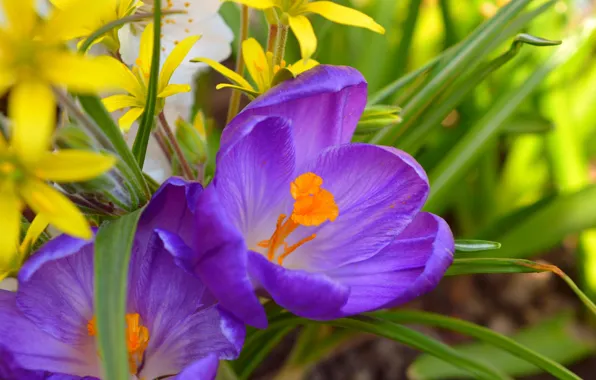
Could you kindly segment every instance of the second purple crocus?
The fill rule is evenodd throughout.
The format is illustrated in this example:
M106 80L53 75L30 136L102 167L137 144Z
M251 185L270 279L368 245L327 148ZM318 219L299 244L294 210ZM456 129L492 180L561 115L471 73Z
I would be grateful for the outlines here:
M399 305L427 292L436 286L453 260L454 242L449 226L438 216L421 211L430 189L424 170L411 156L395 148L350 142L366 102L366 82L359 72L351 68L321 65L274 88L254 101L227 126L223 133L215 177L205 194L213 205L220 205L223 215L203 215L214 211L215 207L198 207L203 232L214 240L209 249L199 246L187 257L186 265L201 277L223 305L248 323L258 327L266 326L266 318L255 294L265 295L297 315L313 319L326 320ZM217 241L228 242L226 249L218 249ZM238 242L230 249L230 238ZM174 237L169 244L176 245Z

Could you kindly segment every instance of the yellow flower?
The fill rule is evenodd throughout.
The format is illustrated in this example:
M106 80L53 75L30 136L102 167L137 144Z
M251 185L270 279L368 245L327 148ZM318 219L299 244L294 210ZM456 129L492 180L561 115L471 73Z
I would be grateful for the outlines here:
M246 5L253 8L263 10L274 8L279 11L281 22L289 25L298 40L301 50L301 54L303 58L309 58L316 51L317 41L312 25L305 15L313 13L324 17L333 22L341 24L365 28L381 34L385 34L385 29L370 17L356 10L328 1L290 0L227 0Z
M233 88L245 92L249 97L253 98L265 92L275 85L291 76L294 77L299 74L316 66L318 62L312 59L300 60L291 65L287 65L284 61L279 65L273 65L273 54L270 52L265 52L259 43L252 37L242 42L242 50L243 58L250 76L256 84L256 89L246 80L242 76L219 63L213 60L205 58L200 58L192 59L193 62L201 62L205 63L229 79L234 84L221 84L217 85L216 89L227 88Z
M35 12L33 0L1 0L7 22L0 26L0 97L12 87L8 103L9 116L14 124L26 138L15 143L31 146L30 153L37 154L42 152L54 125L56 108L52 86L65 86L76 92L94 92L113 87L117 84L112 75L114 64L108 57L89 58L74 54L66 49L63 43L77 33L78 28L87 21L89 13L95 8L91 5L85 8L78 6L54 11L47 20L41 19ZM22 159L34 161L40 157L33 156Z
M81 25L77 32L73 37L87 37L95 31L111 22L118 20L131 15L144 4L139 0L105 0L90 2L87 0L49 0L55 7L62 10L81 5L88 6L93 3L94 8L91 15L87 19L87 23ZM95 41L94 43L102 43L114 52L118 51L120 44L117 31L121 28L115 28Z
M76 206L64 195L45 181L64 182L73 182L89 180L109 170L115 163L115 158L87 151L71 150L63 150L56 152L49 151L50 137L46 136L43 143L29 144L31 133L26 129L13 125L10 144L0 135L0 216L0 230L2 234L0 241L0 262L14 254L19 236L20 219L25 203L37 214L41 214L47 221L58 229L73 236L86 239L91 237L92 233L86 219Z
M119 120L120 128L124 131L128 131L135 120L139 118L145 109L153 48L153 24L149 24L145 29L141 37L139 53L136 64L131 71L127 66L119 62L117 76L121 79L120 88L126 91L128 95L121 94L109 96L103 100L105 105L109 112L125 108L130 108ZM164 108L165 98L183 92L189 92L192 88L187 84L168 84L174 72L182 62L192 47L200 38L199 36L190 36L179 42L174 48L169 56L165 59L159 75L158 88L158 103L156 109L156 115Z
M10 274L17 271L21 266L25 258L30 252L33 246L48 225L48 221L42 214L38 214L31 223L21 244L14 248L12 252L5 256L0 256L0 282Z

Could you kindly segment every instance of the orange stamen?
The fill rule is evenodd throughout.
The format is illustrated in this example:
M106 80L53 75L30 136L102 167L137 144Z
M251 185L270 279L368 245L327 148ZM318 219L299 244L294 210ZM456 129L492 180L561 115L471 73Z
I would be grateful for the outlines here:
M275 257L275 253L282 244L284 248L282 253L277 259L279 264L283 265L283 260L298 248L304 244L316 238L316 234L311 235L290 246L286 242L287 237L300 226L317 226L327 221L333 221L339 216L339 209L331 192L321 188L323 182L322 178L315 174L309 172L299 176L291 183L290 190L292 196L295 200L294 206L292 214L288 218L283 214L279 217L276 224L276 228L270 239L261 241L257 243L258 246L267 249L267 257L271 262Z
M126 332L126 340L128 355L129 366L131 374L136 375L138 371L138 367L142 363L145 350L147 349L150 337L148 329L144 326L140 324L140 315L136 313L125 315L127 325ZM95 315L88 323L87 326L89 336L97 336L97 323Z

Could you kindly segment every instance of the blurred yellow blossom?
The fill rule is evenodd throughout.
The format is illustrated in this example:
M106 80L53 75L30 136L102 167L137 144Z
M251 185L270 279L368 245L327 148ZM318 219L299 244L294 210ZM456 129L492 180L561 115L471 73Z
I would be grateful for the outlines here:
M124 131L128 131L132 125L142 114L145 109L153 48L153 24L149 24L142 33L138 57L132 71L125 65L119 62L118 69L119 73L117 76L122 79L119 87L129 93L109 96L103 100L106 107L110 112L126 108L130 108L119 120L120 128ZM189 36L176 45L169 56L164 61L159 77L157 94L158 98L156 113L162 112L165 102L165 98L183 92L189 92L192 88L187 84L168 84L175 70L182 62L192 47L200 38L199 36Z
M385 29L370 17L356 10L328 1L290 0L228 0L238 3L257 9L264 10L274 8L279 10L281 22L289 25L299 42L303 58L309 58L316 51L317 41L312 25L305 15L313 13L324 17L333 22L348 25L365 28L381 34L385 34Z
M287 65L284 61L279 65L273 65L273 54L270 52L265 52L259 43L252 37L242 42L242 52L243 58L250 76L256 84L256 89L246 80L242 76L219 63L207 58L200 58L192 59L191 61L205 63L229 79L234 84L219 84L216 89L227 88L233 88L244 92L250 97L255 97L265 92L279 82L276 77L280 72L281 69L287 69L293 77L319 64L313 59L302 59L291 65Z
M115 163L116 158L88 151L73 150L49 151L51 136L45 136L44 140L37 139L36 144L29 144L31 132L13 124L10 144L0 135L0 216L0 230L4 236L0 240L0 259L14 254L19 235L19 228L22 209L26 203L37 215L41 214L47 221L58 229L73 236L86 239L91 237L92 233L86 219L76 206L64 195L45 181L64 182L73 182L89 180L109 170Z
M0 282L11 273L18 271L24 260L48 225L48 221L46 217L39 213L34 219L27 230L26 234L19 246L18 241L14 243L15 245L12 252L2 252L3 256L0 256Z
M25 161L36 161L51 133L55 120L56 107L54 95L52 91L52 86L65 86L76 92L92 92L115 87L117 83L112 74L115 63L108 57L87 58L73 53L66 49L64 42L77 34L80 26L87 23L89 13L95 8L89 4L85 8L80 5L53 11L47 19L43 19L36 13L33 0L2 0L6 23L0 25L0 96L12 89L8 102L8 114L15 126L24 138L14 143L31 146L30 155L21 157Z
M118 20L131 15L144 3L139 0L102 0L95 2L91 15L86 18L87 23L80 26L76 37L86 37L95 31L111 22ZM119 27L113 29L95 41L94 43L102 43L107 46L110 50L116 52L120 48L120 44L118 35ZM82 4L87 5L91 2L85 0L49 0L55 7L62 10Z

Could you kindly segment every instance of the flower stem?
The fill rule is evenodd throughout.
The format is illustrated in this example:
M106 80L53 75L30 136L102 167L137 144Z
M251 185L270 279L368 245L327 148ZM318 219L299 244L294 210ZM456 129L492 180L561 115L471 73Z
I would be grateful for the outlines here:
M159 119L165 136L169 143L172 147L177 158L181 166L182 172L185 178L191 180L194 178L193 172L180 147L172 130L166 120L165 116L162 111L159 115Z
M268 51L273 53L275 49L276 42L278 33L278 29L279 29L277 24L271 24L269 30L269 32L267 50Z
M289 26L286 24L281 23L276 26L277 28L277 37L275 42L275 46L273 52L273 65L281 65L284 58L286 43L288 34Z
M249 8L245 5L241 5L241 12L240 37L239 35L236 63L235 72L242 76L244 71L245 65L242 54L242 42L248 38L249 14ZM240 106L240 102L241 92L237 90L232 90L232 94L230 99L226 122L227 125L234 117L238 113Z

